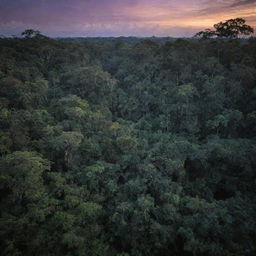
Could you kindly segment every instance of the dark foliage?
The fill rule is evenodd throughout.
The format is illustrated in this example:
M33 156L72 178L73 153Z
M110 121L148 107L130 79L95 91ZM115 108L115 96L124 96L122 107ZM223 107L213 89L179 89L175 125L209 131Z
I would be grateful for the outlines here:
M237 18L235 19L231 19L227 20L224 22L220 22L214 25L215 30L207 29L203 31L198 32L195 36L203 39L208 39L213 37L224 38L230 38L228 39L236 38L240 35L246 36L250 35L254 33L254 29L250 26L244 23L247 22L242 18Z
M24 38L0 39L0 243L1 255L76 256L129 256L177 256L182 255L239 256L256 254L256 197L255 193L256 149L255 143L256 111L256 39L219 41L203 41L179 39L160 43L150 40L101 40L55 40L42 36L39 32L27 30Z

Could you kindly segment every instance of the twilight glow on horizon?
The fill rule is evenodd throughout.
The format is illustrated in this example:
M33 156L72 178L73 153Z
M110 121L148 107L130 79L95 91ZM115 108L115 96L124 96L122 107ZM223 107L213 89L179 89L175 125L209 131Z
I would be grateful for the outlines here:
M92 36L158 36L188 37L193 35L200 30L207 28L212 28L213 24L229 19L240 17L246 19L246 23L256 29L256 0L0 0L0 34L7 35L16 35L28 28L39 30L46 35L56 37L74 37L79 36L83 37Z

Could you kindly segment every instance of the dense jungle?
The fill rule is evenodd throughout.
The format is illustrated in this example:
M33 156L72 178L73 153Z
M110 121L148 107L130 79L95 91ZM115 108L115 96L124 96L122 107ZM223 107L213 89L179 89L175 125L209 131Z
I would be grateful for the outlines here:
M246 256L256 255L256 142L256 39L211 39L133 38L55 39L44 36L38 32L21 38L0 38L0 251L3 256L37 255L42 256L184 256Z

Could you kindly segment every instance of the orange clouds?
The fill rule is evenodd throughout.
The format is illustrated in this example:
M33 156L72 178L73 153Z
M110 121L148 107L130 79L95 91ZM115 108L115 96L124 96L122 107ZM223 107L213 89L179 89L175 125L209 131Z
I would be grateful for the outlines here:
M172 26L203 28L210 27L214 24L222 20L239 17L245 18L250 25L256 26L256 1L251 0L231 1L195 1L168 1L172 3L168 5L163 3L158 5L150 3L150 1L144 1L131 9L129 14L134 17L136 21L142 24L153 24L158 25L164 28Z
M64 0L20 0L18 1L0 0L0 29L2 33L13 34L28 28L38 29L51 36L128 36L132 35L137 36L191 36L199 30L212 27L212 25L220 21L232 18L241 17L246 19L249 25L256 27L256 0Z

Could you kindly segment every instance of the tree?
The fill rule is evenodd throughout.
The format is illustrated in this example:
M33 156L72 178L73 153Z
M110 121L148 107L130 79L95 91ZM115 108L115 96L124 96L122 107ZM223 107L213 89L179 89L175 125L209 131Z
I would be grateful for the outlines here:
M6 191L12 192L12 198L13 202L17 205L23 203L33 202L37 200L41 199L44 191L43 180L42 176L44 171L50 170L50 164L48 160L44 159L40 156L34 152L26 152L16 151L16 152L9 154L0 161L0 172L1 182Z
M236 38L240 35L249 35L253 33L254 31L255 30L244 22L247 22L243 19L241 18L238 18L234 19L230 19L224 22L220 22L214 25L215 31L215 35L222 38L224 37L227 38Z
M210 29L206 29L203 31L201 31L196 34L195 33L195 37L198 37L202 39L208 39L214 36L215 36L215 31L214 31Z
M61 135L54 138L52 142L52 145L54 149L62 155L63 164L63 169L66 170L70 167L70 163L71 163L75 152L78 148L83 138L83 136L81 133L77 132L62 132L62 134Z
M40 31L31 29L27 29L20 34L23 36L25 36L25 38L31 38L41 35Z
M203 39L208 39L212 37L227 38L236 38L240 35L249 35L254 33L254 29L250 26L246 24L245 23L245 19L241 18L234 18L236 19L231 19L227 20L224 22L220 22L214 25L215 30L207 29L203 31L198 32L195 36Z
M115 87L116 81L110 77L109 73L103 71L100 67L96 66L92 66L88 67L81 67L76 70L72 70L63 76L62 81L61 81L66 88L70 93L75 94L83 99L85 99L92 103L96 103L96 104L108 102L112 92Z

